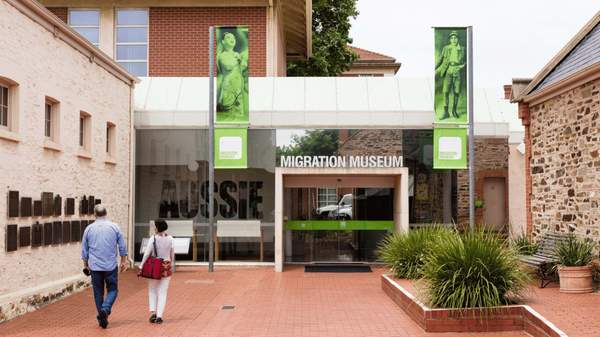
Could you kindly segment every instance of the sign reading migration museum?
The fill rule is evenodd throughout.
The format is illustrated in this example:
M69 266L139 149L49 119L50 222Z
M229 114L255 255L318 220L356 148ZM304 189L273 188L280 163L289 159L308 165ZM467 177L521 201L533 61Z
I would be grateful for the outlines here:
M239 27L216 27L216 63L217 71L216 124L247 124L249 121L249 106L248 75L249 69L248 28L241 26Z
M281 167L298 168L397 168L403 166L403 156L373 156L281 156L280 160L281 164Z
M466 28L435 28L435 70L434 123L439 124L468 124L467 99L467 60L466 56L467 44L467 32Z

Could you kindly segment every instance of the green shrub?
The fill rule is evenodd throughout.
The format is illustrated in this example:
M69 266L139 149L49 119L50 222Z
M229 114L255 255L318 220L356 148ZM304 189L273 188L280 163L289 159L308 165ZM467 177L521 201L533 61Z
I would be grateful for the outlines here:
M511 241L512 246L518 254L523 255L532 255L536 252L539 247L539 244L531 241L527 236L523 235L521 235Z
M407 233L393 233L386 237L380 244L376 252L380 261L388 265L395 277L399 278L416 279L422 276L423 265L425 261L426 253L431 250L435 242L440 239L455 235L452 230L436 226L432 226L408 231Z
M427 287L426 292L430 306L445 308L483 308L508 304L518 297L529 280L527 274L519 269L516 252L505 245L503 240L494 234L483 230L478 230L458 236L451 236L436 243L428 255L423 272Z
M567 267L584 266L589 264L593 258L594 243L589 240L583 240L579 239L570 233L566 240L558 242L556 248L556 253L558 257L559 264Z

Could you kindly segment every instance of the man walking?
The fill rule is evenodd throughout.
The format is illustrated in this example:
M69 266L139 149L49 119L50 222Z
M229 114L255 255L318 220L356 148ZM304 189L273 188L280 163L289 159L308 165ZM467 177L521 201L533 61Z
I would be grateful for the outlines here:
M116 299L118 292L118 275L119 269L117 265L117 247L120 257L120 266L121 271L126 270L126 264L127 250L123 235L118 225L106 219L107 212L104 206L99 204L94 207L96 220L85 229L82 241L82 258L84 266L91 274L91 278L93 289L96 308L98 313L97 317L99 324L102 328L106 329L108 325L108 316L110 315L112 306ZM104 297L105 290L106 285L106 297Z

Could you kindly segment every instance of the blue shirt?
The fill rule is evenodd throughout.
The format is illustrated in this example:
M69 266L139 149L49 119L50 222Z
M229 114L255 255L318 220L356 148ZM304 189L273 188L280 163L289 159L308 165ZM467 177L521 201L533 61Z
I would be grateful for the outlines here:
M127 256L127 249L123 235L119 227L115 224L109 221L104 217L100 217L86 228L83 235L82 244L82 259L87 260L89 269L93 271L111 271L117 268L117 246L120 256Z

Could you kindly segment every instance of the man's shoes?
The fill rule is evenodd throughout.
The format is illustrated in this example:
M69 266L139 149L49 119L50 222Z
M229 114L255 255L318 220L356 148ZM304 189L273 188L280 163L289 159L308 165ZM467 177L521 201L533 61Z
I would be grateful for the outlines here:
M101 327L104 329L106 329L108 325L108 314L106 310L102 309L99 312L98 319L100 327Z
M155 323L157 319L156 314L152 314L149 319L150 324L151 323Z
M156 324L161 324L163 323L163 319L161 317L157 317L155 321Z

